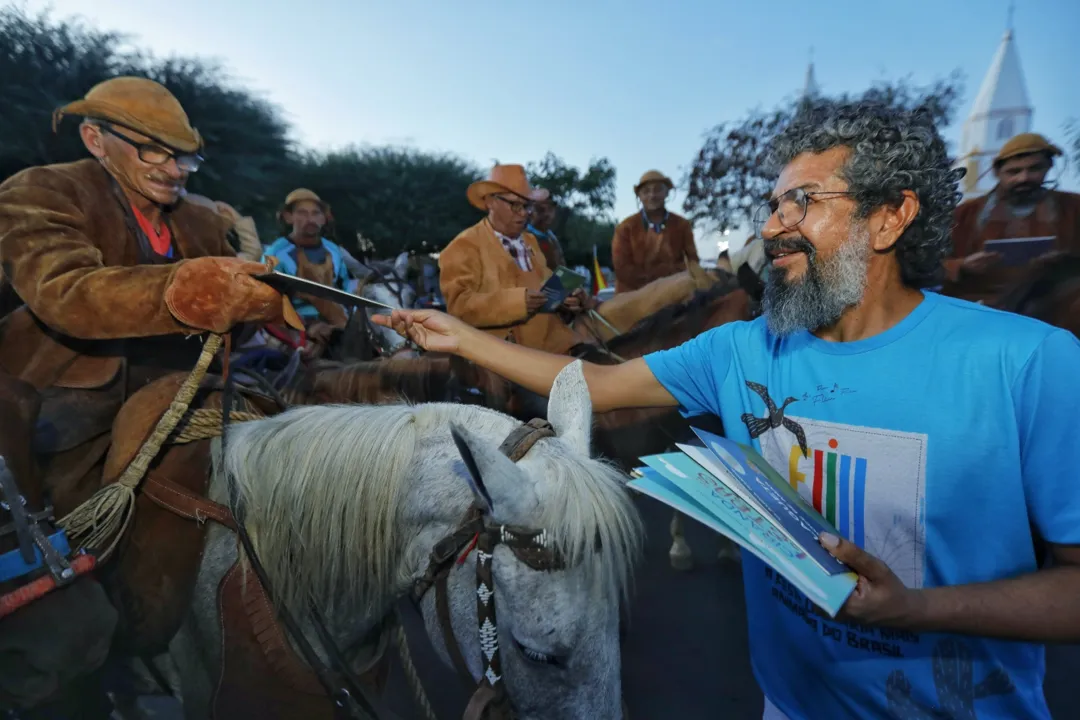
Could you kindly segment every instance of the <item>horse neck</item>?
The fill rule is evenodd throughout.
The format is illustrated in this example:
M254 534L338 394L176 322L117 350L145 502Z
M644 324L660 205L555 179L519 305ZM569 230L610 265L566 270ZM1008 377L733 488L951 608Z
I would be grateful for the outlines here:
M674 309L668 308L654 314L640 323L636 330L609 343L610 350L624 358L641 357L649 353L677 346L708 330L732 321L748 319L750 315L748 295L741 289L729 290L719 289L707 291L707 295L699 295L682 306Z

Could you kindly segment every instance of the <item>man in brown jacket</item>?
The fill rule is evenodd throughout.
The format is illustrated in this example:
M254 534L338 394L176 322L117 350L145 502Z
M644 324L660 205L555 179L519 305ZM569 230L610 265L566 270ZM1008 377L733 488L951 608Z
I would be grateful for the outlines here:
M1025 133L1014 137L1005 143L993 162L993 171L999 183L989 194L963 202L955 211L952 256L945 260L948 291L976 300L992 300L1009 282L1019 277L1019 268L1007 265L1000 253L984 250L986 241L999 239L1053 237L1052 248L1058 251L1080 254L1080 194L1048 190L1044 184L1056 157L1062 154L1060 149L1039 134Z
M43 402L35 443L60 516L64 514L66 493L100 481L101 463L111 440L111 423L125 399L142 386L170 372L191 370L202 348L197 336L208 332L225 333L244 322L299 322L280 294L250 276L268 270L264 264L237 259L226 238L232 223L218 212L181 200L186 179L200 166L202 141L177 100L165 87L144 78L120 77L96 85L84 98L56 111L54 125L66 114L84 117L78 129L91 158L75 162L26 169L0 184L0 282L25 304L0 321L0 370L39 389ZM0 437L0 455L29 450L5 447Z
M473 206L487 211L487 217L458 235L439 255L440 283L449 313L500 338L552 353L565 354L589 340L569 327L557 314L540 312L548 298L539 290L552 274L534 236L525 231L532 209L532 190L522 165L496 165L487 179L471 184L466 195ZM583 291L577 291L565 300L560 309L573 314L589 308L590 300Z
M625 219L616 227L612 244L613 267L616 278L616 292L625 292L638 289L653 281L685 270L687 258L697 263L698 257L692 226L688 220L666 209L666 199L674 186L670 178L655 170L650 170L643 175L634 190L642 206L641 211Z

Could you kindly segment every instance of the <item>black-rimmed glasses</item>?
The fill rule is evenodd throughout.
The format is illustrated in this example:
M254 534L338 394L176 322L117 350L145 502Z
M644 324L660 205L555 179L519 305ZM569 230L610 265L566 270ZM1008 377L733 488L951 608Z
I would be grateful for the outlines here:
M506 203L515 214L532 214L535 206L534 203L530 202L515 201L500 195L493 195L498 199Z
M826 195L853 195L853 191L820 191L808 192L803 188L794 188L760 205L755 211L753 217L753 222L759 236L771 216L776 213L781 224L786 230L791 230L798 226L806 216L808 204L817 196Z
M181 171L192 173L197 171L204 159L196 153L177 154L157 144L151 143L141 143L125 135L114 130L110 125L104 123L99 126L102 131L128 144L136 149L140 160L150 165L162 165L168 162L170 158L175 158L178 167Z

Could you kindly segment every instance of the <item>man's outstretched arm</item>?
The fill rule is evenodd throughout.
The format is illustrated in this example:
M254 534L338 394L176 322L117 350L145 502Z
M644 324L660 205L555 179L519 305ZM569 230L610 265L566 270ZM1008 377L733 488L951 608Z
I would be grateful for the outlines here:
M389 316L374 316L376 323L393 329L426 350L456 354L540 395L547 396L559 372L575 359L570 357L552 354L505 342L445 314L427 310L396 310ZM584 374L589 387L594 411L602 412L629 407L672 407L678 404L675 398L662 386L642 359L636 359L626 363L612 366L584 363Z

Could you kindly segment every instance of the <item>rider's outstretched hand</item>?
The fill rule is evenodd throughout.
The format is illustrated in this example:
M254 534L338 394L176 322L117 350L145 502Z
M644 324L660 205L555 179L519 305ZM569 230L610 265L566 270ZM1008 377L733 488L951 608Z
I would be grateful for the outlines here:
M377 324L392 329L400 335L410 340L423 349L432 352L460 353L462 341L470 332L475 332L470 326L455 318L435 310L404 310L396 309L389 315L375 315L372 319Z

